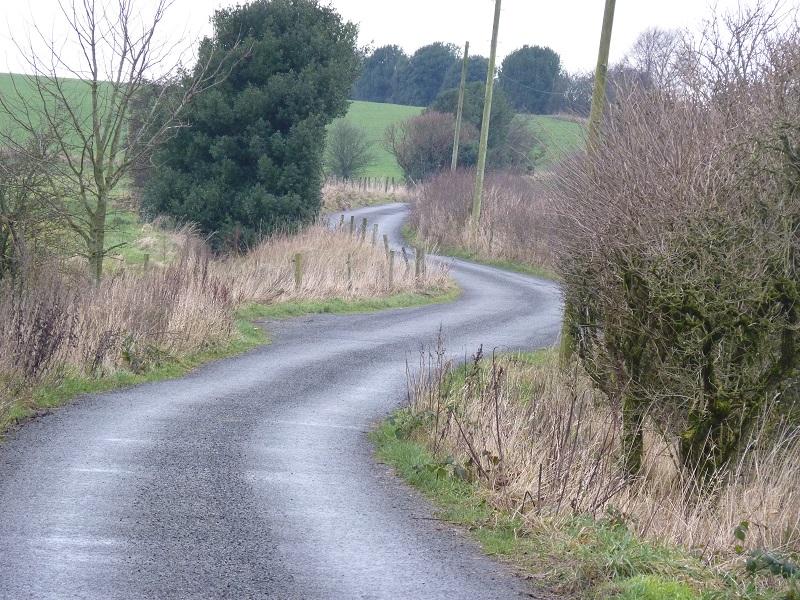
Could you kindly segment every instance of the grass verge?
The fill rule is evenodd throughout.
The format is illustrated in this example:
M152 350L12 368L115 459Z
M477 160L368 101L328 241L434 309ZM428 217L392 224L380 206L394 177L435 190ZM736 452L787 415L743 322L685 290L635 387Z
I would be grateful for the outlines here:
M709 579L713 576L695 559L676 549L656 546L635 538L625 527L610 518L599 521L578 517L562 522L553 522L536 529L526 528L520 519L510 513L490 506L478 485L459 478L452 465L436 459L422 443L414 439L414 424L408 412L400 411L379 426L371 435L379 460L393 467L401 477L424 494L438 509L437 516L444 521L466 528L487 554L509 561L525 575L556 591L588 599L611 598L622 600L700 600L731 597L698 590L696 584L698 576Z
M535 498L528 498L528 509L494 502L495 493L481 480L449 455L443 441L437 453L432 452L432 414L406 409L394 414L371 434L379 460L393 467L402 478L422 492L438 509L437 516L443 520L466 528L488 555L500 557L514 565L526 576L568 597L589 600L610 598L620 600L797 600L796 592L765 584L763 577L757 578L744 569L744 562L711 565L695 552L671 543L644 538L634 531L628 516L612 508L594 517L574 511L551 515L545 510L532 519L531 506L536 506ZM555 359L556 354L551 350L509 355L509 365L542 365ZM445 376L442 389L460 389L458 378L463 376L464 369L455 369Z
M436 247L435 252L444 256L451 257L497 268L553 281L559 281L557 273L549 268L538 265L534 265L503 259L496 259L481 257L475 252L461 247L440 245ZM409 224L402 226L402 238L412 247L421 244L416 232Z
M178 378L209 362L238 355L270 342L265 330L252 322L257 319L267 318L282 319L311 314L345 314L362 313L448 302L456 299L461 292L456 287L433 294L416 294L404 293L382 298L347 300L342 299L293 301L271 305L251 304L239 309L236 314L236 335L228 344L181 356L171 356L163 358L142 372L123 370L99 377L92 377L67 373L62 375L56 383L44 383L35 387L13 403L0 422L0 434L34 417L66 404L80 395L105 392L136 385Z

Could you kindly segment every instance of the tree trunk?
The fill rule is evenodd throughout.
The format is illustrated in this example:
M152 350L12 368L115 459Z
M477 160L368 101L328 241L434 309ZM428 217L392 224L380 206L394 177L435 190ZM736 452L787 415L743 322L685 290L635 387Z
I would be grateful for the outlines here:
M98 199L97 204L97 208L92 218L90 231L89 248L89 262L90 274L94 280L95 284L98 286L102 278L103 270L103 264L105 253L105 239L107 204L107 200L103 194Z

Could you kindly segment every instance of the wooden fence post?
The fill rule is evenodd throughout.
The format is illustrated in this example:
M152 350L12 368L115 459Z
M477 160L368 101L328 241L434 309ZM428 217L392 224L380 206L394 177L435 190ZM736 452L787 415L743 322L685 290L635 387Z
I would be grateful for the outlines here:
M395 253L394 249L389 252L389 269L388 284L390 292L394 286L394 271Z
M340 217L339 226L340 230L343 230L344 228L344 218L345 220L344 214L341 214Z
M366 233L368 224L368 220L365 216L362 221L361 228L361 242L365 241L366 237Z
M350 234L351 236L354 234L355 228L355 216L353 215L351 215L350 222Z
M372 246L375 246L377 242L378 230L378 225L377 223L373 225L372 237L371 242Z
M149 266L150 254L146 252L143 256L143 266L144 270L147 270Z
M383 236L383 241L387 258L388 260L390 253L389 255L390 252L388 236L389 235L385 234Z
M406 249L403 245L402 250L402 254L405 264L406 268L405 271L407 275L410 269L410 263L406 250Z
M296 290L300 290L302 286L302 253L296 253L294 259L294 268L295 286Z
M419 278L421 274L421 260L422 254L421 250L418 246L415 250L415 278Z

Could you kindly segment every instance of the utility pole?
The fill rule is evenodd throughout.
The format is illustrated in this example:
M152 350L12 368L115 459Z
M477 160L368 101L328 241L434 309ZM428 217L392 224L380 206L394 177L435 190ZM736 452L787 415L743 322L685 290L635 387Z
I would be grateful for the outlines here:
M463 116L463 108L464 102L466 81L468 68L469 48L469 40L465 45L462 69L457 108L453 149L451 167L451 171L454 172L457 170L460 138Z
M588 126L588 145L590 149L596 146L599 138L606 98L606 87L610 47L616 0L606 0L600 42L591 109Z
M481 207L485 170L493 94L498 36L501 8L501 0L495 0L495 9L492 39L487 76L481 133L478 160L471 218L473 233L477 233L481 214Z

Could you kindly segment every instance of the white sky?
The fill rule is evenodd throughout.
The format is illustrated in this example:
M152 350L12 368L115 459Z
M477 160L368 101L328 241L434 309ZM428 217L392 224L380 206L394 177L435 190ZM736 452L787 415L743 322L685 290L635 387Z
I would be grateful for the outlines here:
M494 0L328 0L344 17L360 25L360 43L378 46L395 42L410 53L421 46L434 41L452 42L460 46L469 38L472 52L488 55ZM561 55L563 64L569 70L590 70L595 64L604 0L504 0L500 28L499 57L525 44L549 45ZM612 45L612 62L622 57L640 32L651 26L666 28L697 27L710 11L709 0L618 0ZM33 23L58 38L65 34L55 18L58 14L58 0L1 0L0 5L0 30L0 71L18 72L26 70L11 39L26 40ZM175 0L162 33L172 40L195 40L210 32L210 17L216 8L238 4L245 0ZM715 0L721 10L734 10L740 2L746 6L756 0ZM156 0L136 0L144 14L151 10Z

